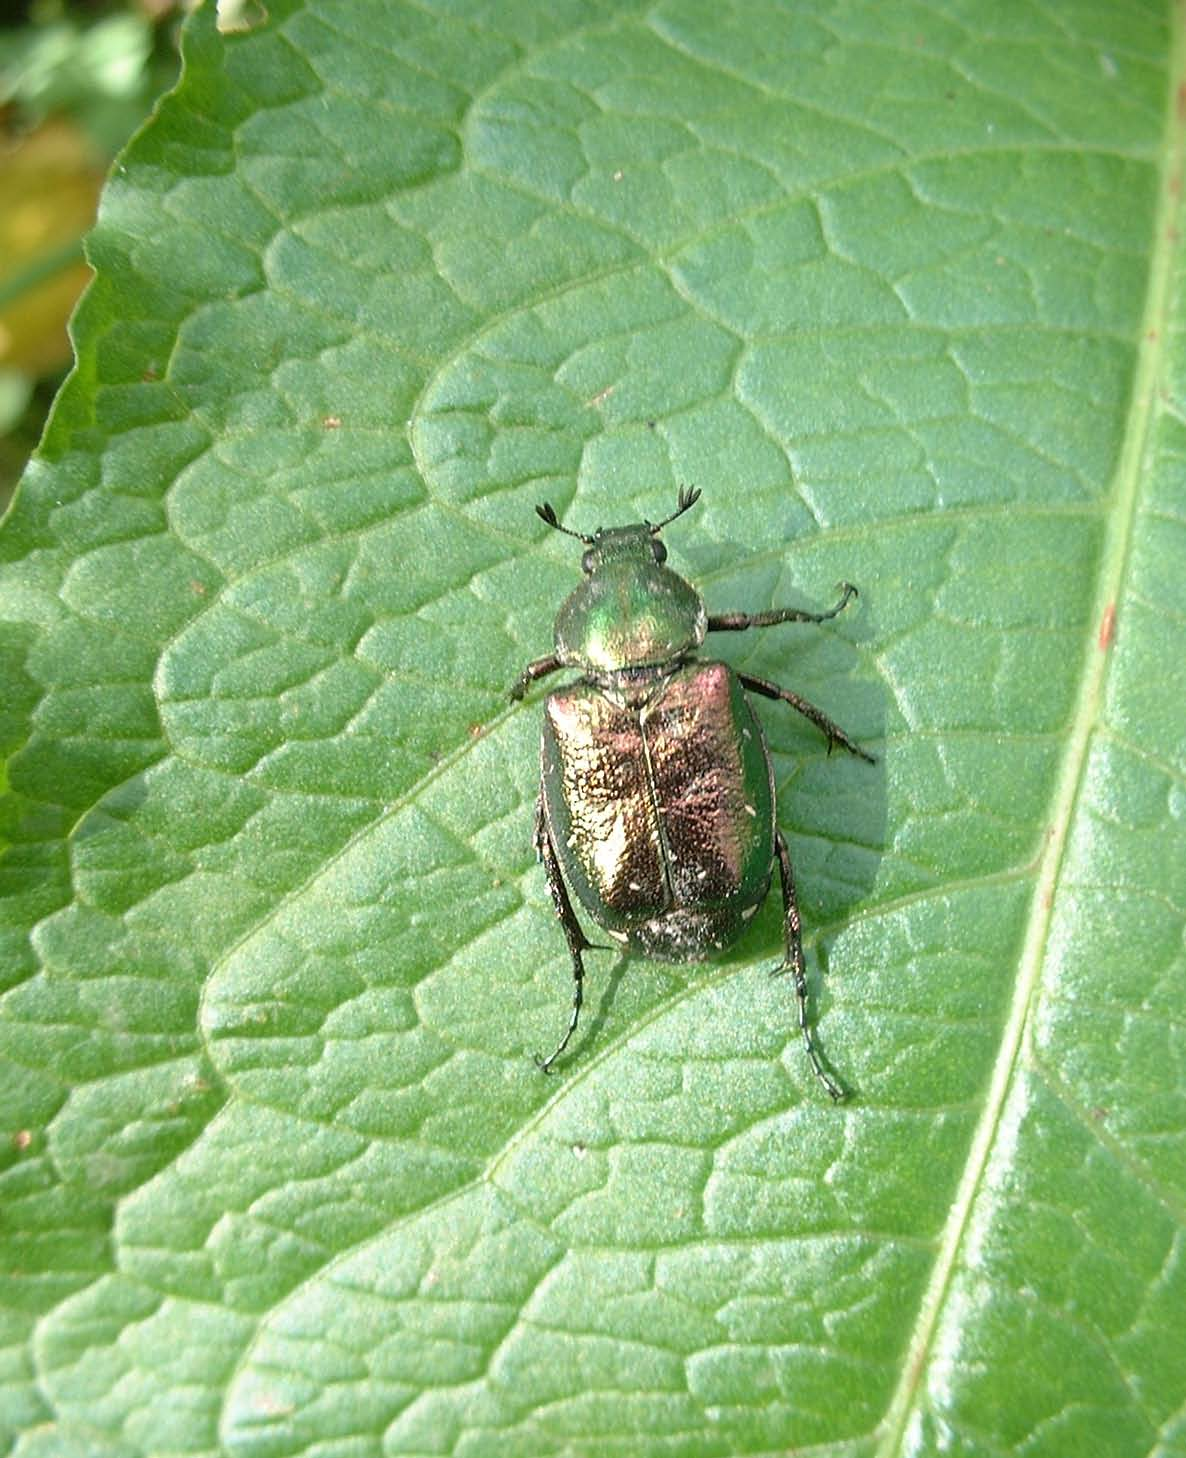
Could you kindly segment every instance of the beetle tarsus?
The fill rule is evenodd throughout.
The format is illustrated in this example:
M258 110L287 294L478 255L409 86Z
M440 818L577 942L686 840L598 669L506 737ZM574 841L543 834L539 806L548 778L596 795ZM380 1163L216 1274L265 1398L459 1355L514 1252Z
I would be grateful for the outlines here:
M744 687L769 698L784 701L818 727L827 739L829 755L834 744L839 744L852 754L870 763L876 763L876 759L855 742L841 727L803 697L768 680L740 672L738 676Z
M834 617L847 606L848 602L860 595L857 587L849 582L843 580L837 584L837 589L842 595L838 604L824 616L828 617Z
M537 1068L545 1075L550 1074L553 1063L564 1051L577 1026L583 1001L583 971L580 967L579 954L574 954L574 990L572 1007L568 1026L558 1045L548 1057L541 1059L538 1054L533 1055Z
M842 1102L847 1096L846 1092L827 1070L816 1047L809 1018L808 991L802 945L800 915L788 848L783 834L780 830L776 835L776 850L779 866L783 905L786 952L784 962L774 973L789 972L793 978L798 1008L798 1019L801 1038L814 1074L834 1102Z
M707 620L707 631L742 631L754 627L764 627L793 622L820 624L836 617L859 592L852 583L842 582L838 586L841 596L838 602L830 609L817 613L795 608L776 609L755 613L729 613L709 616Z
M585 934L574 912L564 881L558 857L548 829L542 794L537 802L534 838L538 855L544 866L546 879L556 914L564 930L572 963L573 999L569 1024L559 1044L547 1058L541 1059L535 1054L535 1062L542 1073L549 1073L554 1062L566 1048L577 1027L583 1000L583 970L582 953L596 947Z
M861 759L870 764L877 764L876 757L864 749L842 731L830 737L828 747L828 753L830 754L835 744L839 744L854 756Z

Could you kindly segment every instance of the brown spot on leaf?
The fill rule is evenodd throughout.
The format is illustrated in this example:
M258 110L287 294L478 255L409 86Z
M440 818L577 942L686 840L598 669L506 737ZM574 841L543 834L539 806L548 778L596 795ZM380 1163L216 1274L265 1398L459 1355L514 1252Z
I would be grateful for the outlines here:
M1107 651L1114 639L1115 635L1116 605L1114 601L1108 603L1102 616L1097 640L1100 651Z

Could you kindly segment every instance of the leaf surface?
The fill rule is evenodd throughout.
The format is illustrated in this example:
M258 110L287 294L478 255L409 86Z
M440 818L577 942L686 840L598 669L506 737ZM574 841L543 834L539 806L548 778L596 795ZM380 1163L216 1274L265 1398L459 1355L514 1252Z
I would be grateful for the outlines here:
M1186 1454L1183 975L1186 892L1182 182L1186 48L1181 5L601 4L282 4L252 33L220 38L204 11L188 22L184 77L114 171L90 252L98 274L74 324L79 361L0 538L5 770L0 1075L10 1134L3 1156L0 1438L15 1455L596 1454ZM533 514L543 499L579 530L667 514L681 482L705 493L666 541L712 612L830 604L842 578L863 595L836 623L731 635L720 656L804 694L880 755L877 768L827 754L811 725L762 704L803 903L817 1031L852 1100L830 1108L801 1054L773 896L741 943L718 961L680 968L593 952L585 1020L555 1079L533 1070L567 1016L569 963L531 847L539 704L504 697L578 577L578 550Z

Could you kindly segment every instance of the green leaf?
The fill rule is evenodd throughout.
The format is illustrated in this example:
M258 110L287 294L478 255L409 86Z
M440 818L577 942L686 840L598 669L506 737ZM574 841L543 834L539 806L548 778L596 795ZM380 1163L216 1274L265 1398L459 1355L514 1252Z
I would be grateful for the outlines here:
M833 1455L1186 1454L1184 1045L1186 390L1181 248L1186 29L1182 6L860 3L444 5L278 0L253 32L220 38L208 8L188 22L183 80L115 169L90 251L98 274L74 325L79 359L0 539L5 773L0 1098L7 1115L0 1194L0 1442L31 1455L748 1455L816 1448ZM553 1079L533 1069L567 1018L570 965L530 843L540 696L512 708L504 696L578 576L579 550L533 515L546 499L578 530L665 514L682 482L705 491L667 543L714 611L830 603L842 578L863 595L836 623L733 636L720 655L803 693L879 753L877 768L827 753L810 724L761 704L803 901L817 1035L852 1100L830 1107L802 1056L792 988L765 975L781 954L778 898L720 961L679 968L592 952L585 1020Z

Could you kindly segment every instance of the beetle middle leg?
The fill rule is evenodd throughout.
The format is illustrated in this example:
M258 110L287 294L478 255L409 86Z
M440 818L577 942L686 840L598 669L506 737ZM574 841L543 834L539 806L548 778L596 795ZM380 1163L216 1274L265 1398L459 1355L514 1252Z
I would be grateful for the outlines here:
M574 913L547 822L541 793L537 802L533 840L537 854L544 867L548 887L557 916L564 930L572 962L573 980L573 998L569 1024L560 1042L547 1058L542 1059L535 1055L535 1061L541 1072L548 1073L553 1063L565 1049L577 1027L583 1000L583 951L596 947L586 937Z
M813 1038L808 1011L805 961L802 946L800 915L788 848L782 831L775 833L783 903L783 914L786 951L784 964L775 971L789 971L793 977L798 1007L798 1020L803 1043L814 1073L834 1102L841 1102L846 1096L845 1091L828 1072L820 1057Z
M839 744L856 756L870 763L876 763L876 758L863 749L838 725L820 710L799 695L769 680L739 672L738 677L745 688L769 698L784 701L817 726L827 738L829 754L835 744Z

